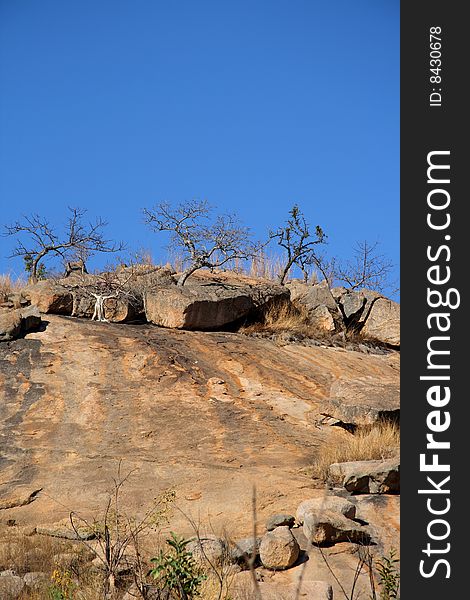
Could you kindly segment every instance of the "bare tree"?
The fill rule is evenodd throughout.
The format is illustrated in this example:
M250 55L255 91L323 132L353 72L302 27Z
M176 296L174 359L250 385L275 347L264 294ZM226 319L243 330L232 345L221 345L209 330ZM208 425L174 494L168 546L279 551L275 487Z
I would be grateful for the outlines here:
M321 255L312 255L309 260L309 264L317 269L331 289L337 283L341 283L351 290L366 288L382 293L390 286L389 276L393 268L393 263L377 251L379 244L366 241L356 242L351 260L341 261L335 258L327 258Z
M371 243L364 241L356 243L354 250L354 255L351 260L343 261L336 258L331 258L318 254L311 254L309 265L315 268L326 283L330 295L336 307L338 316L342 322L343 329L354 329L357 325L355 319L347 319L342 308L342 295L334 293L334 285L342 284L350 291L358 291L362 289L368 289L383 294L387 289L391 289L390 276L394 264L383 255L377 252L378 243ZM363 302L363 309L366 304L365 296Z
M93 305L93 314L90 319L108 323L105 312L109 305L107 301L112 299L126 303L131 307L136 315L143 313L146 283L132 267L122 271L116 269L93 275L80 273L69 279L58 278L59 285L72 293L73 301L72 316L79 316L80 311L88 311L90 306Z
M141 598L148 598L147 572L141 552L141 540L152 531L159 530L160 526L167 521L168 515L175 497L175 490L167 490L158 496L151 507L146 511L142 517L130 516L123 506L123 488L134 471L129 471L126 476L121 473L121 461L119 461L117 477L113 479L113 488L109 492L102 514L97 518L90 520L72 511L69 515L71 526L78 540L88 549L95 553L104 574L102 597L111 599L117 597L116 586L120 568L124 565L130 567ZM92 533L96 544L90 544L87 538Z
M354 251L354 255L353 259L342 264L338 264L336 275L337 279L352 290L358 289L366 287L381 292L385 290L389 283L389 276L392 269L393 265L385 256L377 252L378 242L372 244L366 241L357 242Z
M38 270L42 260L51 255L65 259L70 256L82 258L96 252L116 252L124 249L124 244L111 242L104 237L103 230L107 223L99 217L95 222L84 223L85 209L77 208L69 208L69 216L63 233L58 232L56 228L50 224L47 219L37 214L23 216L21 220L6 226L4 234L10 236L18 236L17 245L10 257L19 256L30 259L30 277L32 282L36 283L38 279Z
M244 260L254 255L256 251L255 245L251 242L249 229L240 225L236 215L219 215L212 219L212 208L204 201L194 200L178 205L175 209L166 203L162 203L151 209L143 209L146 222L155 232L170 232L172 236L172 245L183 252L187 266L179 277L177 284L182 287L190 275L202 268L217 268L235 259Z
M270 231L269 236L270 240L276 240L278 245L284 249L286 254L286 262L279 276L280 282L283 286L290 269L295 265L299 267L303 274L306 281L308 278L308 267L313 264L313 260L315 255L315 246L319 244L324 243L326 236L320 226L316 226L313 232L304 215L298 206L295 204L289 212L289 217L286 224L274 231Z

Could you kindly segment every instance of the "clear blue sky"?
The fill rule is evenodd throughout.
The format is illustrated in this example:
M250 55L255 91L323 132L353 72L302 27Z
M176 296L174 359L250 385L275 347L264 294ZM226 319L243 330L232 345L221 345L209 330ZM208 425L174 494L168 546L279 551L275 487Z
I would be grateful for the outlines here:
M299 203L313 225L320 224L328 235L329 253L348 257L355 240L381 241L381 250L398 266L399 254L399 0L281 0L138 0L0 0L0 196L2 225L33 210L61 223L67 206L80 206L109 220L108 236L126 240L130 247L147 247L159 259L163 240L144 227L139 209L161 201L179 202L189 198L204 198L224 211L236 211L259 237L283 220L292 203ZM21 272L21 261L6 260L14 240L0 237L0 272ZM97 258L90 267L101 265Z

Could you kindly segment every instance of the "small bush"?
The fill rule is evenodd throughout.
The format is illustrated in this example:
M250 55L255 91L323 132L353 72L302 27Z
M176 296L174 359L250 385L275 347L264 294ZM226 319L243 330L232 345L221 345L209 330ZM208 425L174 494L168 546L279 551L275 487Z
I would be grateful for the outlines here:
M392 548L389 553L389 555L384 557L376 563L377 570L379 574L380 600L398 600L399 596L400 578L400 574L396 565L400 562L396 557L396 551Z
M63 570L58 568L53 571L51 578L52 584L49 590L49 595L52 600L72 600L75 587L71 574L68 570Z
M170 546L170 550L165 553L162 549L157 557L150 560L155 564L150 574L172 593L173 597L180 599L191 599L200 595L200 587L205 578L200 572L197 567L191 552L185 549L190 540L178 537L175 533L171 532L171 538L167 539L166 543Z

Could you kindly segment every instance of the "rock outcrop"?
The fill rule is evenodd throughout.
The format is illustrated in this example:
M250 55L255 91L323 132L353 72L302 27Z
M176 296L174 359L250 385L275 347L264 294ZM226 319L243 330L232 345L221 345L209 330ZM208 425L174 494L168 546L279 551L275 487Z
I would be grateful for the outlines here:
M37 306L40 312L46 314L71 315L73 307L73 295L71 291L60 285L60 283L47 280L37 282L36 284L27 286L23 292L29 300L31 304Z
M362 330L362 334L377 339L393 346L400 346L400 307L397 303L385 298L379 298L373 302L366 321Z
M10 341L23 336L28 332L36 330L41 324L41 317L37 308L33 306L26 306L28 307L10 310L0 313L0 341Z
M325 281L314 285L309 285L295 279L288 284L291 294L291 299L294 304L304 309L312 327L321 331L333 331L343 329L352 330L381 343L396 347L400 347L400 315L399 304L386 298L381 294L370 289L351 290L341 287L330 289Z

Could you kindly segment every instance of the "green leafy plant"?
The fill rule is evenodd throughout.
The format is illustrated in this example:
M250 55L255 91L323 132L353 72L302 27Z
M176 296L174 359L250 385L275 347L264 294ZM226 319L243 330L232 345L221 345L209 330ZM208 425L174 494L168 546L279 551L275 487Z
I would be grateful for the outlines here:
M51 578L52 584L49 589L49 595L51 600L72 600L73 598L75 587L70 572L66 570L61 570L60 568L56 568L53 572Z
M31 276L33 273L33 268L34 258L31 254L27 254L23 256L23 260L25 265L25 271ZM38 280L43 280L47 278L46 266L42 263L38 263L36 270L36 276Z
M202 574L195 563L192 553L185 549L190 540L178 537L175 533L170 531L171 537L165 541L171 548L165 553L162 549L156 558L150 559L155 565L150 574L168 589L174 597L183 600L189 600L200 595L200 586L206 577Z
M380 600L392 600L399 599L400 574L396 565L400 562L396 557L396 551L392 548L389 553L389 555L384 557L376 563L377 570L379 574L379 584L381 588L380 595Z

